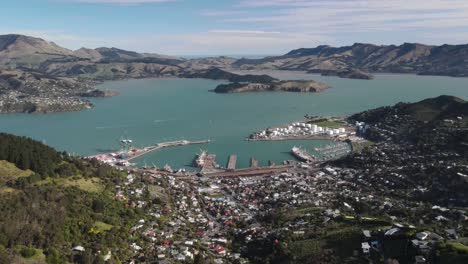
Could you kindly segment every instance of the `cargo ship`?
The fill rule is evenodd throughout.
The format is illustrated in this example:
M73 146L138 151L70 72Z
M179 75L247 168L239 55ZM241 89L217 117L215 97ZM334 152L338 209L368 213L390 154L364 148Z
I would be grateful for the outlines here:
M308 153L308 152L303 149L299 147L294 146L291 150L291 154L298 159L302 161L309 162L315 161L317 159L312 155Z

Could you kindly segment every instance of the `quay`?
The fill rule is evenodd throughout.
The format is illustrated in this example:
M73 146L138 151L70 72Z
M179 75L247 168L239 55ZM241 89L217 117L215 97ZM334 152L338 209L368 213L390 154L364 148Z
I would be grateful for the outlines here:
M232 171L226 171L228 170L216 172L203 174L203 176L208 177L245 177L266 176L271 175L279 173L285 172L294 167L291 165L280 165L282 166L263 167L251 168L239 169Z
M210 140L192 141L185 140L181 140L179 141L175 141L158 143L153 146L147 147L142 149L138 149L134 152L135 154L125 160L129 161L135 159L141 156L145 155L158 149L170 147L199 144L206 144L210 143Z
M227 168L229 170L235 170L236 168L237 159L237 155L230 155Z
M202 174L203 177L208 177L212 178L221 177L248 177L269 176L287 171L294 167L293 165L279 165L277 166L264 167L252 168L246 168L233 170L233 171L217 169ZM194 173L187 173L181 174L164 171L157 169L134 169L134 171L137 171L149 173L155 176L173 176L179 179L183 179L192 180L198 176Z
M124 164L128 165L129 161L133 160L137 158L159 149L171 147L190 145L197 144L207 144L211 142L211 140L187 141L189 140L181 140L177 141L163 142L142 148L138 148L132 147L127 151L119 151L89 156L90 159L95 158L103 162L113 165Z
M256 160L256 159L252 157L251 160L250 164L251 162L251 168L258 168L258 160Z
M329 136L317 135L312 135L298 136L292 135L290 136L286 136L271 138L245 138L245 141L283 141L302 140L330 140L334 141L338 139Z
M219 166L216 162L216 154L207 154L207 153L201 158L203 159L202 162L200 173L203 174L215 172L220 171Z

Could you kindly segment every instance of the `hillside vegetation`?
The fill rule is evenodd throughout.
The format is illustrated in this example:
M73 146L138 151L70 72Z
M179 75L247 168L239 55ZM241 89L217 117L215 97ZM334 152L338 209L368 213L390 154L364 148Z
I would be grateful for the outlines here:
M428 99L415 103L400 103L391 107L383 107L363 112L350 117L351 120L363 121L374 126L366 132L366 136L371 140L380 141L388 137L392 138L398 142L405 142L417 145L431 151L455 151L462 155L468 156L468 103L462 99L450 96L439 96L439 97ZM383 129L389 133L382 133Z
M113 263L126 260L131 254L127 239L129 227L136 223L143 214L138 209L127 207L121 202L114 200L115 186L123 181L126 175L108 166L99 164L96 160L85 160L69 156L65 153L59 153L51 148L31 139L5 134L0 134L0 184L0 210L3 214L0 218L0 263L22 263L26 260L37 258L48 263L98 263L108 251L112 252ZM83 253L71 251L74 246L81 246L86 249Z

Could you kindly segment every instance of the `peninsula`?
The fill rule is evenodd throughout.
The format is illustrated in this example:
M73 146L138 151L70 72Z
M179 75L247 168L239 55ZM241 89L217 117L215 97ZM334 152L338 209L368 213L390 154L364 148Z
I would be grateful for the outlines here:
M441 75L459 77L468 76L467 52L468 45L450 45L434 46L406 43L399 46L394 45L382 46L358 43L351 46L340 47L322 46L294 50L284 55L255 59L220 57L187 59L157 54L141 53L114 48L101 48L93 49L83 48L73 51L42 39L21 35L0 35L0 113L75 111L92 107L86 97L104 97L116 95L110 91L100 91L95 89L95 83L100 81L140 78L176 77L183 78L205 78L217 80L227 80L231 84L223 84L216 88L214 92L225 93L255 91L274 91L319 92L330 86L312 81L279 81L268 75L237 74L232 72L248 70L269 70L300 71L344 78L371 80L374 76L370 73L410 73L424 75Z

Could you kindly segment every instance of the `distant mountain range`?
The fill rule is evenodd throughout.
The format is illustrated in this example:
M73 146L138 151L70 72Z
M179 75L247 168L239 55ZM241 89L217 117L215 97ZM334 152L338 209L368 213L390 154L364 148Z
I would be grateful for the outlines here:
M459 77L463 77L468 76L468 45L453 45L431 46L420 44L406 43L399 46L392 45L384 46L357 43L353 45L341 47L319 46L315 48L305 48L294 50L282 56L277 56L260 59L243 59L237 60L234 64L235 67L243 69L262 69L299 70L320 73L330 71L346 71L350 69L358 69L373 73L379 73L383 72L392 73L410 73L426 75L441 75Z
M38 38L20 35L1 35L0 40L0 67L8 67L38 70L54 76L81 77L103 80L125 78L136 78L186 75L198 70L211 68L253 70L275 69L280 70L298 70L350 78L357 77L364 77L361 73L379 73L383 72L454 76L459 77L468 76L468 45L450 45L434 46L406 43L399 46L394 45L382 46L358 43L351 46L338 47L324 46L296 49L284 55L267 57L259 59L237 59L225 57L186 59L156 54L140 53L113 48L81 49L74 51L61 47L51 42Z
M114 48L99 48L93 49L83 48L73 51L39 38L13 34L0 36L0 112L10 112L59 111L78 110L91 107L90 102L82 99L83 95L89 96L112 95L102 91L94 91L94 81L140 78L176 77L189 78L204 78L230 81L231 85L219 87L216 91L228 92L253 91L321 91L329 86L312 81L307 83L291 82L279 84L274 78L264 75L240 75L232 72L243 70L296 70L343 78L362 79L372 79L372 73L410 73L426 75L441 75L459 77L468 77L468 45L453 45L431 46L419 44L411 44L380 46L369 44L358 44L342 47L319 46L315 48L305 48L294 50L282 56L272 56L259 59L216 57L188 59L149 53L141 53Z

